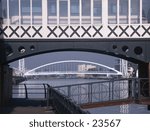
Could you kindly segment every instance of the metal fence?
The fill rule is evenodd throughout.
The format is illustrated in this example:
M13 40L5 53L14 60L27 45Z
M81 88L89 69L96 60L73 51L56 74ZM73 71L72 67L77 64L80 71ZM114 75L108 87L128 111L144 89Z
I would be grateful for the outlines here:
M21 84L17 85L14 85L12 92L12 98L18 98L33 99L42 99L40 100L45 99L46 101L47 97L47 84Z
M49 104L53 106L57 113L70 114L86 114L90 112L84 111L84 110L80 108L80 106L76 104L77 103L68 97L69 96L64 95L57 90L56 90L52 87L49 85L48 84L48 88L47 90L48 94L47 99L48 97L47 101L47 105L49 105Z
M130 79L115 79L105 80L97 82L93 82L80 84L76 84L60 86L51 87L50 85L46 84L21 84L16 87L13 88L13 98L39 99L46 100L47 100L48 106L50 101L52 101L53 106L60 112L62 111L66 113L78 111L78 112L82 112L77 105L94 103L97 102L101 102L118 101L130 99L136 100L140 100L145 98L149 98L150 94L149 89L149 83L147 78L132 78Z

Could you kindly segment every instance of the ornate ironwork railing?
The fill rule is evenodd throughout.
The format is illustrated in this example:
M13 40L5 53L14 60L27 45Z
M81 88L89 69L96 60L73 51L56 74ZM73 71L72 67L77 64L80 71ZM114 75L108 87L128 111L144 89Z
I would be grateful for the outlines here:
M115 79L105 80L97 82L84 83L80 84L76 84L60 86L51 87L50 85L46 84L23 84L17 85L20 87L17 87L13 88L13 98L17 97L18 98L34 99L47 100L47 106L49 106L49 103L53 105L57 112L62 113L88 113L81 110L81 109L79 105L85 104L89 104L99 102L122 101L131 99L136 102L136 101L146 99L150 97L149 90L149 83L147 78L130 78L128 79Z
M49 106L50 102L54 108L55 109L57 113L70 114L85 114L89 113L89 112L82 110L79 105L76 104L75 101L74 101L67 96L61 93L57 90L56 90L52 87L49 85L48 86L48 95L47 99L48 97L47 101L48 99L47 103Z

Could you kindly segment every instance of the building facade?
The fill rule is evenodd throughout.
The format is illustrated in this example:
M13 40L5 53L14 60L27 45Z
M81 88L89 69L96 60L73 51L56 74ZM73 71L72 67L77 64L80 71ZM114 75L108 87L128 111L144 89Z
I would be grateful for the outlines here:
M3 19L3 30L4 38L10 39L19 38L49 38L47 39L54 38L114 38L146 38L150 37L149 27L150 19L150 0L1 0L2 6L2 11L0 15Z

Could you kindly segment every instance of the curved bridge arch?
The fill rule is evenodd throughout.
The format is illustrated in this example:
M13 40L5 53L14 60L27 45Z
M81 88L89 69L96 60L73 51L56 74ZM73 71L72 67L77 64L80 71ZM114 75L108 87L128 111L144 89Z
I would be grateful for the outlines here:
M116 75L122 75L122 73L115 69L105 65L94 62L81 60L65 60L67 61L62 61L54 62L42 65L30 70L30 71L27 72L23 75L27 76L31 74L33 74L31 73L37 70L45 67L59 64L66 63L82 63L86 64L84 63L89 64L99 66L107 69L112 71L116 73Z
M9 63L17 60L23 58L27 57L41 54L54 52L69 51L78 51L91 52L96 53L109 55L128 60L135 63L148 62L150 61L150 54L149 50L150 46L149 41L148 39L142 39L144 40L138 39L89 39L74 39L68 40L70 39L54 40L31 40L27 39L29 40L5 40L4 44L5 48L6 55L6 59L3 63Z

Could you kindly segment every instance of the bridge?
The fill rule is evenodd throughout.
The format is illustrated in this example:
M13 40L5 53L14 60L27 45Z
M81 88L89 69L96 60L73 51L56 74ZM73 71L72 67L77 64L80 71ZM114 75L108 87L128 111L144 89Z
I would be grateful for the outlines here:
M80 77L84 77L86 75L95 75L108 77L113 76L122 76L122 73L115 69L98 63L88 61L78 60L65 60L67 61L62 61L50 63L37 67L31 70L26 72L24 75L25 77L30 76L39 76L56 75L78 75Z
M9 63L25 57L51 52L64 51L80 51L100 53L117 57L122 58L135 63L138 65L139 74L139 78L147 78L147 82L149 83L150 77L150 51L149 53L150 45L149 43L150 39L150 1L148 0L1 0L0 3L0 58L0 97L1 95L0 104L2 106L7 105L10 98L9 91L12 87L11 83L12 75L11 77L12 72L8 65ZM150 87L148 83L145 94L149 97L150 95Z

